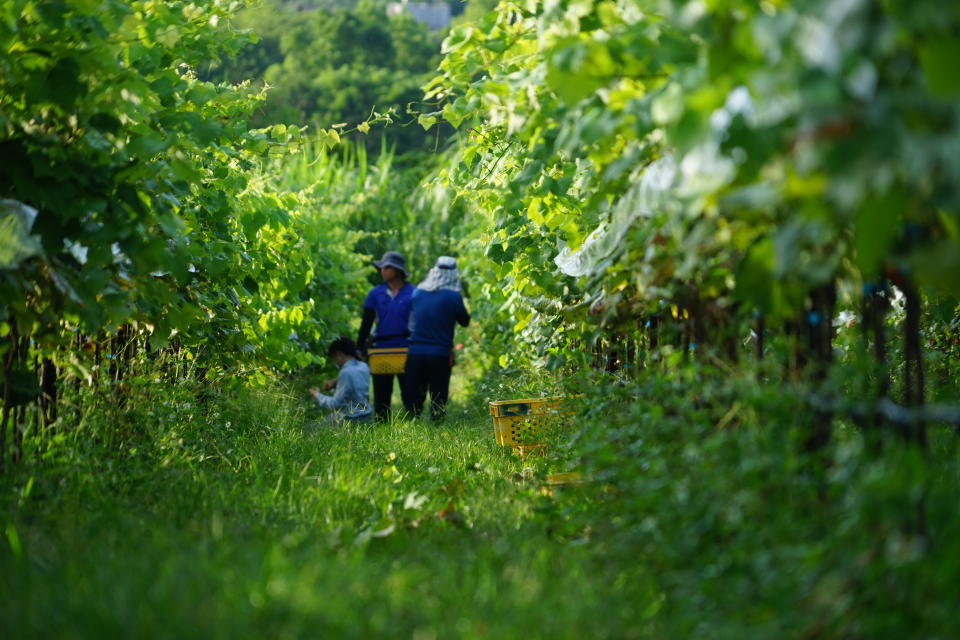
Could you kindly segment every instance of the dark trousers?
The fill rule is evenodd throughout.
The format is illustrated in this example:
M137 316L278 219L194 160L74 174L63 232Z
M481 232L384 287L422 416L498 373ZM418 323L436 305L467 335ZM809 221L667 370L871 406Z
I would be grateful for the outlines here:
M422 413L428 391L431 399L431 417L437 421L443 417L449 394L449 384L451 372L450 356L420 355L408 355L406 363L406 373L410 383L412 399L412 414L417 417Z
M397 378L403 405L406 410L412 413L412 396L410 392L409 376L405 374L371 374L374 400L374 414L378 420L385 420L389 417L393 387L393 378Z

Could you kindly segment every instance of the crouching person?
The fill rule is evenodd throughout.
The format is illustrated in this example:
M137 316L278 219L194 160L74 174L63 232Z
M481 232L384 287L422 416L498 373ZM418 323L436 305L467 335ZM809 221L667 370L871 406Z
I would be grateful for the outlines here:
M355 343L350 338L340 337L330 344L327 353L340 370L336 379L325 382L324 389L336 388L333 396L324 394L317 388L310 389L310 393L320 406L333 411L332 418L336 421L364 421L369 419L373 413L368 401L370 381L370 373L367 364L355 358L357 350Z

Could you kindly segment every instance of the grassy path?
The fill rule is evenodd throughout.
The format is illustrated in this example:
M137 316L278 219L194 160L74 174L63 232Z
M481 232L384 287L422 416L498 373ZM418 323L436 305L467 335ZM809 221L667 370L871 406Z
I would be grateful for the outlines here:
M576 487L544 495L543 474L561 467L548 459L523 462L496 447L487 415L454 411L444 426L409 421L374 427L320 427L295 398L271 394L240 400L217 401L202 411L185 402L137 406L140 423L124 442L83 442L85 430L78 428L73 441L49 445L43 475L25 469L9 490L4 525L9 543L0 554L0 609L4 621L16 621L17 637L383 637L583 637L605 632L619 635L636 625L622 583L594 549L554 530L560 497L576 499Z
M198 406L195 393L157 385L136 390L126 406L102 406L59 434L32 440L24 463L0 480L0 627L12 637L285 638L708 638L958 637L953 604L960 567L956 498L960 484L960 442L952 433L936 432L926 454L887 441L881 450L850 425L836 428L836 444L815 458L801 451L805 428L779 391L739 392L744 422L735 428L718 428L733 392L725 380L698 385L699 402L692 402L688 383L667 378L595 395L578 420L598 432L576 444L596 483L548 490L545 474L565 470L560 455L522 461L496 447L483 406L454 410L444 425L404 421L382 426L318 427L302 398L278 391L215 397ZM924 532L915 527L918 500L924 510Z

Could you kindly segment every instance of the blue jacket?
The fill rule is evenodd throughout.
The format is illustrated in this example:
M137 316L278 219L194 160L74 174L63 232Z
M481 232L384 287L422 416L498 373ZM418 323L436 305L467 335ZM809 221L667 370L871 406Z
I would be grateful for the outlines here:
M470 316L466 309L460 292L444 289L429 291L417 289L411 300L411 333L409 341L409 355L449 355L453 345L455 322L465 327L469 324Z
M370 375L369 369L367 364L358 360L352 359L345 362L338 373L335 394L331 396L319 393L313 396L321 407L334 410L341 418L355 418L370 415L372 411L368 403Z

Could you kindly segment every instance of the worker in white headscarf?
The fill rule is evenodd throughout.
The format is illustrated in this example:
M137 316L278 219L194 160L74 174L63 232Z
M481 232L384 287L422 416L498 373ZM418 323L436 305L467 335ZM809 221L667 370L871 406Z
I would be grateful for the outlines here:
M447 256L441 256L425 280L419 284L411 299L411 330L406 368L406 373L411 390L413 415L421 415L429 391L431 403L431 417L436 421L443 417L449 394L449 384L452 367L453 340L456 323L466 328L470 320L461 292L461 283L455 259Z
M425 280L418 285L418 288L427 291L434 291L443 289L460 292L461 285L460 278L455 259L451 257L443 256L437 259L436 265L430 271Z

